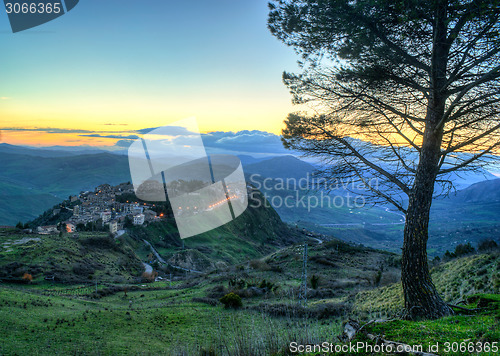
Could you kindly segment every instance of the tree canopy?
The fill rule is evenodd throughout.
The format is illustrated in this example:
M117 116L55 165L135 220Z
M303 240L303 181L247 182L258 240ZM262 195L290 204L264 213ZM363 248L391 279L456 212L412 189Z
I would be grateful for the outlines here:
M285 146L324 160L322 175L327 179L349 178L361 181L369 188L366 194L377 202L389 202L406 214L402 256L402 282L405 299L404 318L437 318L452 313L450 307L441 299L430 277L427 258L427 247L430 210L434 193L448 191L453 185L450 174L459 170L478 169L495 157L489 157L500 145L500 36L499 32L500 0L346 0L275 0L270 5L269 28L274 35L302 55L303 72L299 74L284 73L283 78L292 93L294 102L308 104L309 112L289 114L282 137ZM440 182L443 189L435 189Z
M424 138L430 101L443 108L432 130L442 133L437 179L447 189L451 188L450 173L458 170L477 169L491 160L488 155L496 150L500 144L500 123L498 117L500 110L500 70L499 1L418 1L414 0L396 1L374 0L355 1L309 0L291 1L279 0L270 4L269 28L273 34L302 55L304 72L300 74L284 73L283 78L293 95L294 102L307 104L314 109L314 115L295 113L289 116L283 134L285 145L302 151L308 155L323 156L328 163L343 162L337 165L329 165L324 177L350 176L359 178L376 175L381 180L372 195L376 200L389 201L405 212L404 202L411 191Z

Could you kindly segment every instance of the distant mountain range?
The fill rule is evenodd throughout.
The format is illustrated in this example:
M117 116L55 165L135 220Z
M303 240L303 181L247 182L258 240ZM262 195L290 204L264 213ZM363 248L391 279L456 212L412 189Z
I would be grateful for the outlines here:
M264 178L291 178L298 179L306 177L308 174L312 175L316 168L312 165L288 154L287 156L283 156L275 157L251 164L249 164L244 167L247 174L256 174Z
M115 184L130 181L127 157L114 155L109 153L81 154L73 154L63 151L39 150L2 144L0 148L0 207L0 225L12 225L19 221L25 222L34 218L47 209L70 195L76 194L83 190L89 190L103 183Z
M492 180L488 180L477 183L475 183L464 189L459 191L455 194L451 195L451 200L456 200L467 203L480 203L482 202L487 203L496 202L500 202L500 179L494 179Z
M79 155L92 154L105 153L109 153L109 151L99 150L101 149L90 148L63 146L52 146L48 147L40 148L21 146L17 146L4 143L0 143L0 155L7 154L19 154L40 157L52 158L55 157L65 157Z
M131 181L127 156L92 149L53 147L49 149L34 148L0 144L0 225L14 225L19 221L25 222L33 219L41 213L71 195L87 190L104 183L115 184ZM500 201L500 179L485 171L449 175L454 180L459 191L448 198L437 200L433 206L434 226L445 246L447 240L458 238L462 230L474 226L475 239L480 238L483 227L491 230L493 226L500 225L500 220L495 203ZM351 209L345 206L309 209L300 207L288 208L282 206L276 208L282 219L287 222L305 226L309 229L331 234L358 242L357 237L374 235L370 238L360 239L375 247L386 248L389 241L400 241L402 234L401 215L383 207L355 209ZM249 155L240 155L247 179L256 175L258 181L269 177L273 180L300 179L312 174L318 166L304 161L290 155L263 157L256 157ZM270 190L270 196L279 195L283 197L290 194L296 195L294 191L274 191ZM340 189L333 195L344 195ZM355 233L355 229L363 229L363 233ZM384 241L380 246L375 243ZM399 246L397 242L392 246Z

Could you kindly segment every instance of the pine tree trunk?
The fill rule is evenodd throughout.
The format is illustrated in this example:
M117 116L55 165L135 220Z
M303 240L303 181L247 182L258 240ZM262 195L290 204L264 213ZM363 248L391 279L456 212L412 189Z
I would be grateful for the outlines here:
M430 276L427 257L427 247L429 220L435 182L439 167L440 149L442 138L442 130L436 130L434 124L439 116L442 104L436 106L430 106L427 118L429 123L426 128L413 188L410 197L406 218L402 259L402 281L405 303L404 318L409 319L434 319L452 314L452 310L439 296Z
M427 259L427 247L429 220L435 182L439 169L439 162L441 155L441 146L443 135L443 127L439 123L444 113L446 97L442 91L446 86L446 72L449 49L447 45L447 0L437 0L435 12L434 35L430 81L432 89L428 104L425 122L425 127L418 166L416 171L414 184L410 195L405 224L402 263L402 281L405 303L404 318L409 319L434 319L452 314L452 310L440 297L431 279Z
M433 319L452 314L452 310L439 296L430 276L427 257L427 248L429 219L440 154L441 132L435 132L433 125L429 125L426 129L419 162L406 216L402 261L402 281L405 303L404 318L409 319Z
M433 181L431 176L427 174L416 181L414 192L410 200L408 210L404 233L404 238L402 262L402 281L405 303L404 318L413 320L416 319L434 319L445 316L450 315L452 311L439 295L431 279L427 259L427 248L429 215L432 198Z

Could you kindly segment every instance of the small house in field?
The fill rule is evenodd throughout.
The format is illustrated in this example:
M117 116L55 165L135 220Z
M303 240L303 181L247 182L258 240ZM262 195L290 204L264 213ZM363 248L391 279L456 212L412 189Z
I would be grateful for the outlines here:
M75 232L76 230L76 225L72 222L67 222L69 221L65 222L66 228L66 232L71 233Z
M37 227L37 233L42 235L57 234L58 232L57 226L55 225L50 225L48 226L41 226Z

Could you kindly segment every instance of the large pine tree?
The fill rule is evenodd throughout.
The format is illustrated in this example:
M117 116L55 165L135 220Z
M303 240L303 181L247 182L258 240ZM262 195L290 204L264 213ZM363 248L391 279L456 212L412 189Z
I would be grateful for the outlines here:
M500 43L499 26L500 6L498 0L399 0L276 0L270 3L269 26L272 34L297 51L303 58L303 74L284 73L284 79L296 103L305 103L312 109L304 113L289 114L283 134L283 140L286 146L323 159L329 164L322 172L326 178L349 177L367 183L370 197L378 201L389 202L406 214L403 251L402 279L405 301L405 316L410 319L421 318L437 318L453 312L438 294L429 274L426 251L430 210L433 196L450 188L452 183L448 178L452 172L479 167L490 159L489 155L500 145ZM370 184L374 177L378 178L378 184Z

